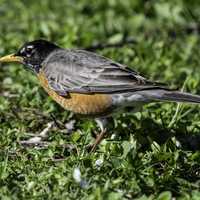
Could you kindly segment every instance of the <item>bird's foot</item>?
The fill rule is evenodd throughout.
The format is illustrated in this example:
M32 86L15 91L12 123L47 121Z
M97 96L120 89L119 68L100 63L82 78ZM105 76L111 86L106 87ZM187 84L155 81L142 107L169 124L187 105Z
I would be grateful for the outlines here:
M106 129L102 131L101 132L101 133L97 135L96 136L95 142L93 144L89 144L87 147L88 151L91 152L95 152L96 148L97 148L98 144L100 144L106 134Z

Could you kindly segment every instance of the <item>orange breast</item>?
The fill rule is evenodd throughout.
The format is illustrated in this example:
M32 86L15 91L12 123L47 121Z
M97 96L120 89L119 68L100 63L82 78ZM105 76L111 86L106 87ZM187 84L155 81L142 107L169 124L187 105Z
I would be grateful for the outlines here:
M112 105L112 99L110 95L98 94L87 94L71 93L66 97L59 96L58 94L49 87L47 79L45 77L43 72L38 73L38 78L40 82L40 83L49 95L58 103L63 107L68 110L72 111L76 113L87 115L100 115L108 112Z

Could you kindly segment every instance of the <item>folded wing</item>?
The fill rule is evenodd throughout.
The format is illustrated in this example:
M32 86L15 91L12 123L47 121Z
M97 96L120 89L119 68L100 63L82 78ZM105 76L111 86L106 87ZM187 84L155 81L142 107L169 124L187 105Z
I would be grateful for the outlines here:
M51 54L43 63L43 68L42 69L48 79L49 85L52 89L58 93L63 96L70 92L90 94L95 93L104 93L109 94L113 93L130 92L153 89L166 88L162 84L151 82L147 80L136 72L122 65L111 60L93 53L87 51L81 50L59 50Z

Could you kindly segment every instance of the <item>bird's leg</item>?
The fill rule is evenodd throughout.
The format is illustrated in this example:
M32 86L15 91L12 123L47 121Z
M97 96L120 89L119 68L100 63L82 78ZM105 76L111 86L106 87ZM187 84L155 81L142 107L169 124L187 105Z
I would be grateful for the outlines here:
M101 131L100 134L97 135L95 142L91 145L91 149L90 152L94 152L95 151L98 144L100 144L100 143L103 139L105 135L107 130L105 129L107 128L105 128L108 122L107 118L96 118L95 120Z

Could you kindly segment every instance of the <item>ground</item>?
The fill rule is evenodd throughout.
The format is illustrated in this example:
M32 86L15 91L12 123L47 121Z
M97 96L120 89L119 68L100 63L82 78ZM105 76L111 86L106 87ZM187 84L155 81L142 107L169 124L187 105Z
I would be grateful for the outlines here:
M74 116L60 107L47 96L32 73L18 65L0 65L0 199L75 199L99 200L108 199L136 199L145 200L158 199L167 200L173 197L179 199L200 199L200 110L198 105L167 103L154 103L145 106L141 112L124 114L114 117L114 127L110 131L110 136L101 144L96 152L91 154L87 152L86 145L94 140L91 133L99 130L94 122ZM66 48L76 48L89 49L114 60L127 65L152 80L162 81L172 87L193 93L200 94L200 40L199 36L200 32L199 22L200 16L200 6L198 1L190 0L165 1L113 0L98 0L94 2L87 0L74 1L70 0L50 1L0 0L0 56L14 52L26 41L41 38L51 40ZM22 145L21 141L43 132L42 131L57 118L57 125L48 130L49 137L43 145L36 148Z

